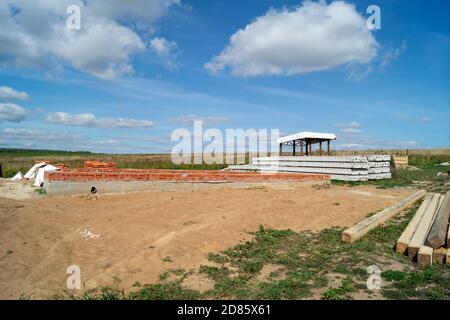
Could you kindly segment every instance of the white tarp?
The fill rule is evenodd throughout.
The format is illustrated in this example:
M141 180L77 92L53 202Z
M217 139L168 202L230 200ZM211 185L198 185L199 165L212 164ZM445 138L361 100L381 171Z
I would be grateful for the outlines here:
M11 181L18 181L22 180L22 173L19 171L15 176L11 178Z
M60 170L56 167L51 165L46 165L38 169L36 176L34 185L38 187L40 187L44 181L44 175L46 171L53 171Z
M38 168L40 168L44 166L46 166L46 164L45 162L41 162L34 165L24 176L24 178L29 179L31 179L35 177L36 176L36 172Z

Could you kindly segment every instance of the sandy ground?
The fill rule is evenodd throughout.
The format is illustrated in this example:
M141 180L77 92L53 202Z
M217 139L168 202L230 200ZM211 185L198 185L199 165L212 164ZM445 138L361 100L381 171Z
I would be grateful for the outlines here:
M21 295L34 299L51 297L65 288L67 267L74 264L80 266L84 289L117 283L121 288L130 289L135 282L148 283L157 281L159 274L170 268L179 267L189 270L208 263L206 257L208 252L216 252L251 238L245 231L255 231L260 224L277 229L316 230L333 226L349 226L363 219L368 213L383 209L410 194L415 190L382 190L366 186L352 188L337 186L327 188L291 183L281 185L242 187L217 186L199 190L184 190L173 192L149 192L118 195L104 195L96 199L88 196L47 198L18 200L0 197L0 299L18 299Z
M36 191L37 188L33 186L30 182L14 182L9 179L0 178L0 197L5 197L18 200L37 198L39 198L39 194Z

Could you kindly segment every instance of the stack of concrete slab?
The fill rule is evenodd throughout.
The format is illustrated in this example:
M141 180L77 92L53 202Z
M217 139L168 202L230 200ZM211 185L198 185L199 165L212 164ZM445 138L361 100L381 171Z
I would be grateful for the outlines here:
M228 168L231 170L242 171L277 172L308 173L331 175L331 179L349 181L366 181L370 179L384 179L391 178L390 167L390 156L380 156L375 156L283 156L261 157L256 157L252 159L252 164L248 165L233 165Z
M392 178L391 169L391 155L368 155L367 158L369 162L368 177L369 180L388 179Z

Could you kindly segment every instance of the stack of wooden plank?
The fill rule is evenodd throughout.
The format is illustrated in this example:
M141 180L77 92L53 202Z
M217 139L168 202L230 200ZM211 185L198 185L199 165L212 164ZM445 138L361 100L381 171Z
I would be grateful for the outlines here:
M394 154L393 159L393 161L395 168L406 168L408 165L408 156L395 156Z
M397 253L406 254L413 261L417 261L420 266L428 266L434 263L446 263L450 265L450 237L449 228L450 206L450 191L445 196L438 193L427 195L418 210L397 242L396 249Z

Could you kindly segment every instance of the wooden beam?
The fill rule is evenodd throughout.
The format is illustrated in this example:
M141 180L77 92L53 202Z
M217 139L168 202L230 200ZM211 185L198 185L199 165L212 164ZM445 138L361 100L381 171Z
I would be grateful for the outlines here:
M447 248L449 248L450 250L450 225L449 225L447 233Z
M329 157L331 153L330 152L330 140L328 140L327 143L327 154Z
M423 190L419 190L413 194L403 199L398 203L383 210L353 226L345 230L342 235L342 240L349 243L352 243L360 238L366 234L371 230L380 225L389 219L393 217L413 204L425 196L426 192Z
M421 205L412 219L398 240L396 246L396 252L403 254L407 251L410 242L427 208L430 203L432 199L432 195L427 195Z
M438 209L441 207L444 200L444 196L442 195L441 195L439 204L438 205Z
M282 154L282 148L283 144L281 142L279 145L279 151L280 157Z
M310 146L308 140L304 140L306 141L306 156L310 155L309 154L309 150Z
M319 148L320 156L322 156L322 141L320 141L319 144Z
M440 264L445 264L447 249L442 247L443 248L434 249L433 252L433 263Z
M420 267L426 267L432 265L432 260L433 250L431 247L425 246L421 246L418 252L418 258L417 260Z
M302 157L304 153L303 150L303 145L304 145L303 141L300 141L301 152L300 154Z
M445 245L447 238L447 232L449 223L450 211L450 190L444 197L442 204L438 210L436 217L431 227L427 240L429 245L434 249L440 248Z
M424 214L420 223L414 235L409 244L408 249L408 256L412 261L417 254L419 250L424 244L429 231L432 224L434 220L437 209L440 199L440 194L434 194L432 199Z
M294 140L293 147L293 156L295 156L296 152L296 143Z

